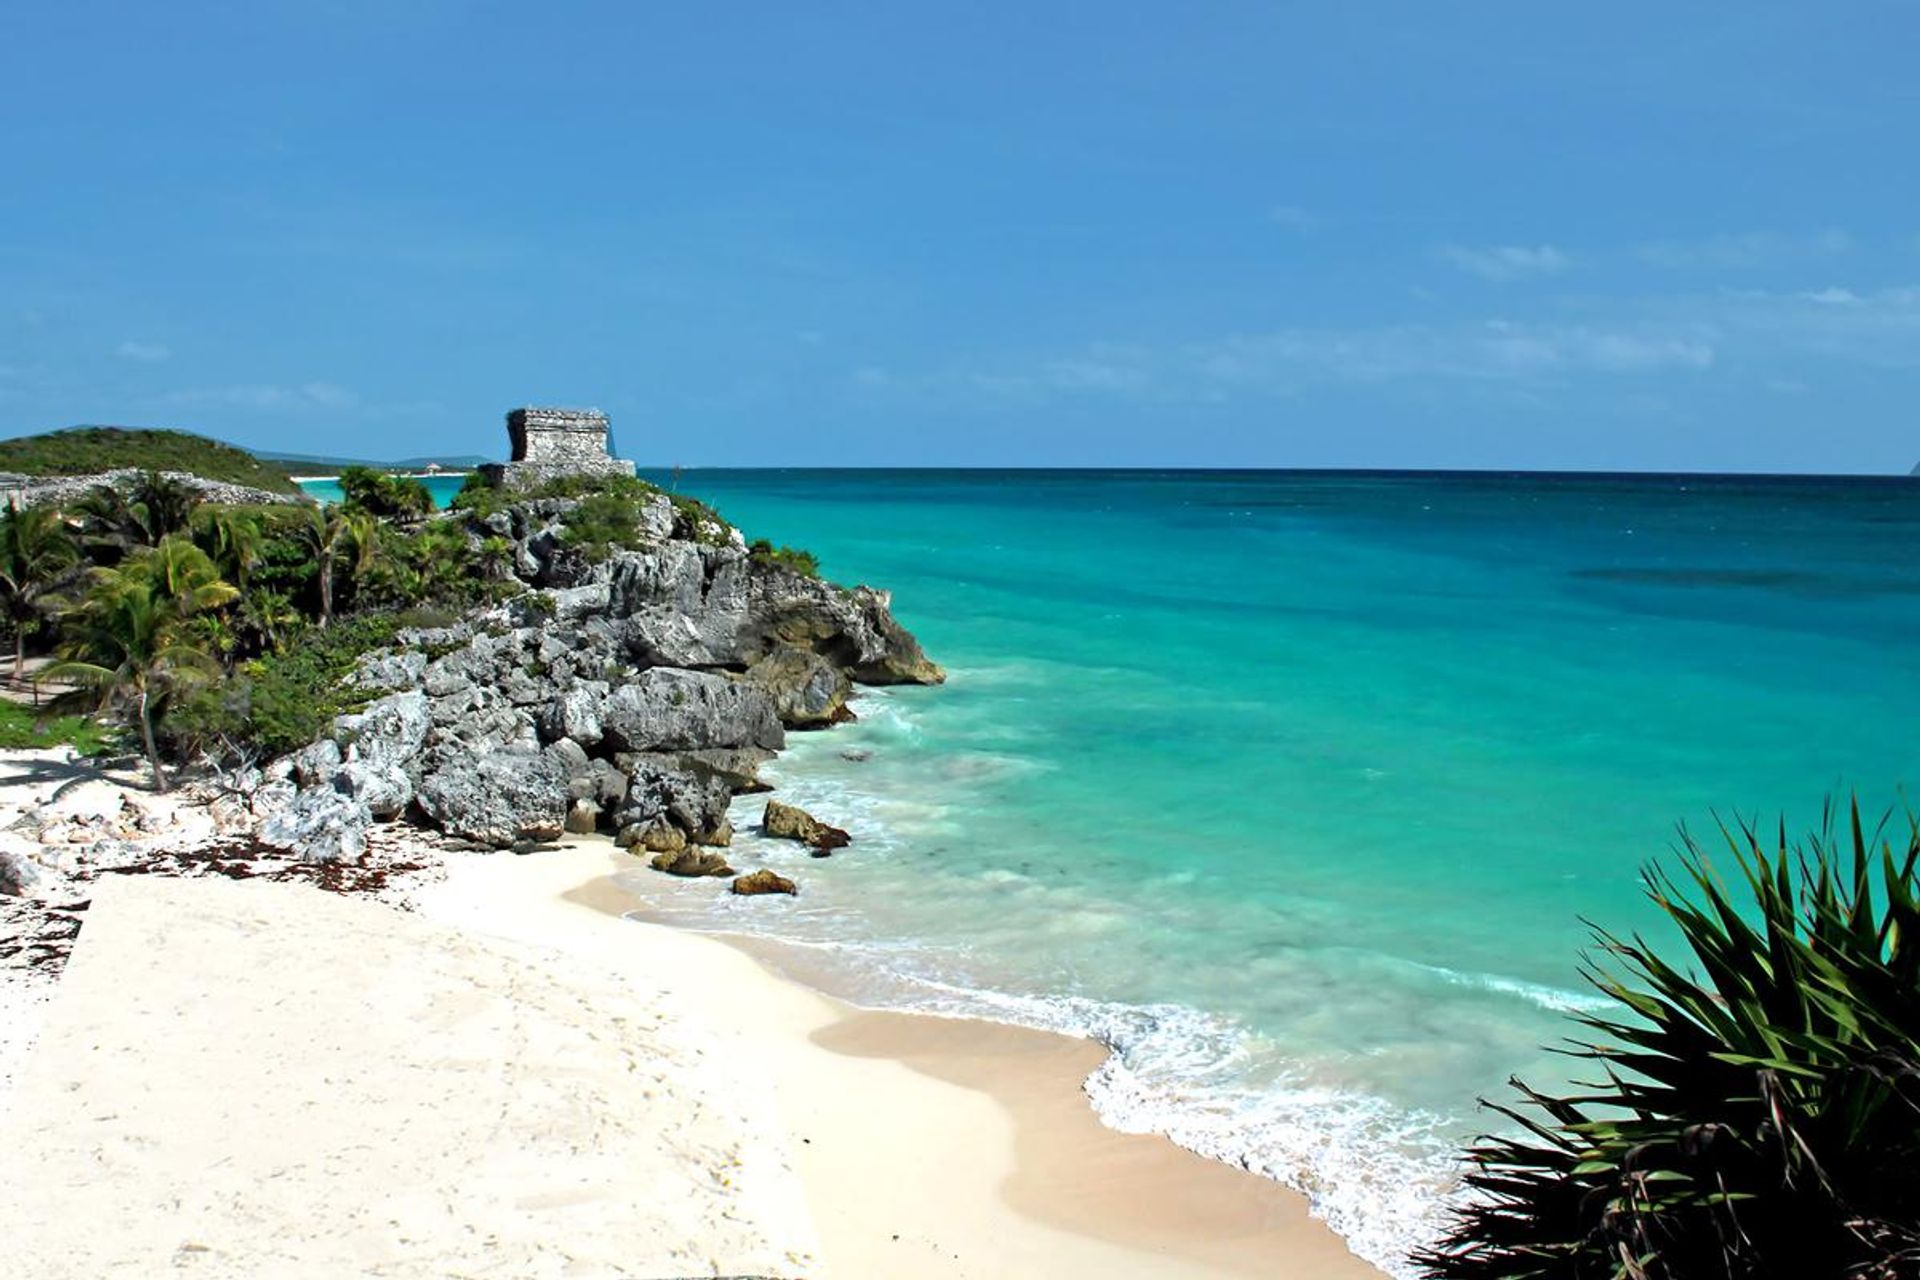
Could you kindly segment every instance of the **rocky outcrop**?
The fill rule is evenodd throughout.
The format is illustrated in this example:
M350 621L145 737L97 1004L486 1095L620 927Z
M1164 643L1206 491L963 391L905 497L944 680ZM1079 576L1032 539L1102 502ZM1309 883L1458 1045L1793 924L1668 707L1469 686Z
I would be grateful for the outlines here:
M775 894L797 895L798 888L795 882L768 869L763 869L734 879L731 888L733 893L744 896Z
M757 661L747 672L747 679L766 691L781 722L788 728L814 728L839 723L852 716L845 704L853 685L848 674L811 650L783 644Z
M828 856L834 849L846 847L852 840L845 830L822 822L802 809L771 800L765 808L762 821L763 833L771 837L796 840L809 846L816 857Z
M564 753L505 748L483 754L451 753L420 781L417 798L422 813L446 834L497 847L510 847L522 841L556 839L565 829L568 806L569 762Z
M509 538L521 594L449 626L402 633L395 647L364 658L349 683L370 697L358 711L338 717L325 737L271 766L263 785L285 790L275 804L274 838L315 858L351 857L371 823L396 820L423 822L459 839L500 847L599 830L688 874L714 875L726 862L703 851L729 844L728 804L735 794L762 788L756 770L784 746L786 728L819 727L844 719L854 683L935 682L944 676L889 614L885 595L862 587L849 590L752 557L737 532L691 517L662 494L639 502L630 546L589 564L565 536L572 499L530 499L473 520L469 536ZM801 837L819 852L845 844L845 833L817 822Z
M654 752L724 748L756 748L772 751L784 746L784 734L772 700L759 686L700 671L654 668L611 693L602 704L601 717L604 739L619 751Z
M136 468L124 468L94 474L73 476L27 476L15 474L0 474L0 497L18 506L71 505L94 489L105 486L121 490L129 490L148 473ZM304 495L279 492L208 479L187 472L164 471L161 476L196 491L204 502L235 505L281 504L311 504L313 500Z

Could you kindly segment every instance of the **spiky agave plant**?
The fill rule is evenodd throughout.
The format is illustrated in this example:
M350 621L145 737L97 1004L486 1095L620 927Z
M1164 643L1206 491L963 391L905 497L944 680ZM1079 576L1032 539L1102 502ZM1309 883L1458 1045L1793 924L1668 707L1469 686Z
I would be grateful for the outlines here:
M1578 1019L1596 1038L1569 1051L1597 1065L1605 1078L1574 1097L1550 1097L1515 1081L1523 1101L1494 1108L1525 1131L1518 1137L1485 1139L1467 1154L1470 1195L1446 1240L1413 1260L1433 1280L1739 1280L1766 1278L1877 1280L1920 1276L1920 909L1913 877L1920 850L1920 830L1910 816L1901 853L1882 827L1869 838L1851 807L1851 850L1835 842L1831 810L1819 833L1793 848L1782 831L1771 853L1748 824L1722 830L1739 874L1731 887L1683 830L1677 872L1646 871L1647 892L1678 927L1693 962L1685 969L1669 962L1637 935L1627 940L1596 930L1601 963L1586 976L1622 1008Z

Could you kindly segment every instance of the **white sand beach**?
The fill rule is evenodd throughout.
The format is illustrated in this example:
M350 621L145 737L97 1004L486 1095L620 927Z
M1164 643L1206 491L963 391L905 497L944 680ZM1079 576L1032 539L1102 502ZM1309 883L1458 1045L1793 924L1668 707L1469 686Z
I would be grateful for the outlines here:
M417 914L303 885L150 876L101 878L83 932L0 1124L0 1201L13 1206L7 1265L34 1277L145 1275L175 1268L206 1276L499 1276L1375 1277L1284 1188L1146 1138L1101 1128L1077 1087L1101 1052L1086 1042L987 1024L853 1011L782 978L724 942L618 918L634 905L606 876L633 861L593 839L551 853L452 858L444 881L421 890Z

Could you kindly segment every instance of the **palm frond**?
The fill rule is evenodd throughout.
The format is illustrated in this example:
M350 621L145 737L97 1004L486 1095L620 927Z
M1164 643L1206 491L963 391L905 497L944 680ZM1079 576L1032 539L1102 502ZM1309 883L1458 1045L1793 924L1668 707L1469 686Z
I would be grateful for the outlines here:
M1684 830L1673 867L1648 867L1644 889L1679 930L1686 966L1640 939L1594 932L1599 961L1586 974L1620 1009L1578 1017L1593 1040L1570 1051L1602 1065L1607 1083L1577 1098L1553 1098L1521 1085L1518 1104L1494 1106L1523 1136L1485 1139L1466 1154L1469 1198L1447 1239L1414 1259L1435 1280L1536 1277L1540 1280L1672 1280L1831 1276L1868 1280L1915 1275L1920 1251L1920 949L1906 943L1920 923L1913 873L1920 856L1920 826L1909 815L1901 851L1888 838L1891 814L1869 830L1854 804L1845 842L1833 839L1833 814L1798 847L1739 821L1720 828L1734 875L1724 878Z

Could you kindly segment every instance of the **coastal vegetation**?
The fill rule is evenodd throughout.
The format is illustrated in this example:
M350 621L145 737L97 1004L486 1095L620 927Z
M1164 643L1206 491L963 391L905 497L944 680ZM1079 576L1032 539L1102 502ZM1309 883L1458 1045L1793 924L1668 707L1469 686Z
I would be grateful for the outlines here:
M63 504L0 511L0 613L10 630L17 685L32 650L52 650L34 680L53 695L43 707L9 709L0 738L19 745L69 741L88 751L106 750L117 736L144 755L156 789L168 786L168 765L205 755L238 760L267 760L312 743L338 716L358 710L371 696L350 687L349 676L363 656L394 643L402 629L451 626L470 610L527 592L514 567L529 511L537 511L558 553L590 567L619 551L677 538L718 547L739 536L707 505L633 478L565 476L511 491L472 477L449 511L437 513L419 480L355 466L342 471L340 504L216 502L194 486L156 470L94 486ZM817 578L811 554L762 542L751 548L751 561ZM550 614L552 602L537 592L525 598L526 616ZM211 455L197 448L163 460L192 463ZM180 433L123 433L172 443Z
M82 476L123 469L187 473L207 479L298 496L299 490L283 466L230 445L179 430L86 426L0 441L0 472L29 476Z
M783 545L776 546L766 539L757 539L749 544L749 553L752 559L759 563L778 566L809 577L818 577L818 559L812 552Z
M1568 1051L1599 1074L1574 1096L1553 1096L1516 1082L1521 1099L1494 1109L1520 1129L1520 1136L1485 1140L1468 1153L1470 1198L1446 1241L1415 1260L1433 1280L1676 1280L1788 1276L1891 1280L1920 1270L1920 895L1913 876L1920 859L1920 827L1910 817L1897 835L1864 828L1855 804L1845 838L1835 839L1831 823L1796 847L1780 832L1770 848L1749 825L1722 832L1734 877L1722 879L1705 850L1683 834L1677 872L1646 872L1646 892L1676 927L1694 968L1683 968L1641 938L1596 934L1604 967L1589 978L1618 1008L1578 1019L1587 1037Z

